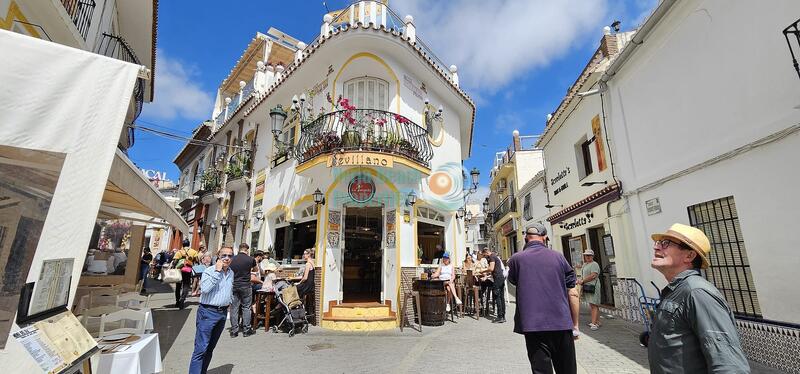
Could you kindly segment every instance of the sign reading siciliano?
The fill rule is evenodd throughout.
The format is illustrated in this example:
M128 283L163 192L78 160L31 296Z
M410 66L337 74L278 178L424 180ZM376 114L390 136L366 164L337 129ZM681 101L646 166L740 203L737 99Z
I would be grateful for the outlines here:
M329 167L346 166L368 166L393 168L393 157L378 153L359 152L357 153L347 153L332 155L328 158L327 165Z

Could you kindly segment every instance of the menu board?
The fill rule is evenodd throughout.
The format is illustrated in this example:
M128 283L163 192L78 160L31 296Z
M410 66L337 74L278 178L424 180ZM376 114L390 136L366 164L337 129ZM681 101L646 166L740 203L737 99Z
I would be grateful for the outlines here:
M70 282L73 268L74 258L44 260L36 287L34 292L29 310L27 315L32 315L59 307L67 305L70 291Z
M13 333L14 338L20 343L46 373L57 373L81 358L85 354L95 348L97 343L71 312L65 312L35 323L18 331Z

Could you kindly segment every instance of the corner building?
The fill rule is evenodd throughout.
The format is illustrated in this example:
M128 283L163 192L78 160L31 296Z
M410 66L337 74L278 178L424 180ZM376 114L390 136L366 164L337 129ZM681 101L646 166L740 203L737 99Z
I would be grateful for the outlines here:
M267 87L240 106L231 121L241 118L240 126L255 130L252 152L252 183L248 179L249 190L244 241L256 242L259 249L271 251L287 270L298 264L304 250L312 247L315 253L317 290L316 311L323 327L342 330L371 330L397 327L401 288L410 288L410 280L435 256L439 245L457 258L463 258L465 243L463 223L454 212L462 206L462 159L469 157L475 105L459 87L456 66L446 66L418 39L412 16L400 18L381 2L363 1L324 16L320 35L310 43L297 42L293 62L272 70L268 62L257 66L256 79L267 74ZM381 318L353 318L362 313L352 303L369 303Z

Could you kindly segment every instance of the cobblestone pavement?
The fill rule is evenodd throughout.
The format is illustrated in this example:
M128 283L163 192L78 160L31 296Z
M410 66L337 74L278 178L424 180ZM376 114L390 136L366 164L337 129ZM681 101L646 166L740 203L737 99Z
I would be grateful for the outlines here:
M312 326L307 333L289 338L287 334L265 333L262 327L255 336L232 338L224 332L214 353L209 372L217 374L262 372L359 373L428 373L435 372L462 373L530 373L523 337L512 332L513 322L497 325L484 318L478 321L471 318L463 318L441 327L424 327L422 333L409 329L358 334L335 332ZM576 346L579 373L648 373L647 351L637 343L641 326L615 319L604 319L601 329L591 332L587 326ZM160 335L161 349L165 373L186 373L193 348L197 298L191 298L188 308L181 311L160 306L175 303L171 293L160 293L153 296L155 328ZM754 373L777 373L758 364L752 363ZM509 321L513 319L514 304L508 304ZM582 321L589 321L588 311L583 311ZM166 292L166 286L156 285Z

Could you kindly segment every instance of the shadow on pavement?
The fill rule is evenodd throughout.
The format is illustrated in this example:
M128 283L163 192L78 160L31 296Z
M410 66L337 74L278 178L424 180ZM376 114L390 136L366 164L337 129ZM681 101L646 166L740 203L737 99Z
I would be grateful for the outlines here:
M233 364L226 364L215 368L209 369L207 373L210 374L231 374L234 366Z
M588 308L582 306L580 318L581 324L580 328L582 333L592 338L641 365L646 368L650 366L649 365L646 348L642 347L639 343L639 334L644 330L643 326L619 319L611 319L601 318L601 328L594 331L590 330L586 325L591 319Z

